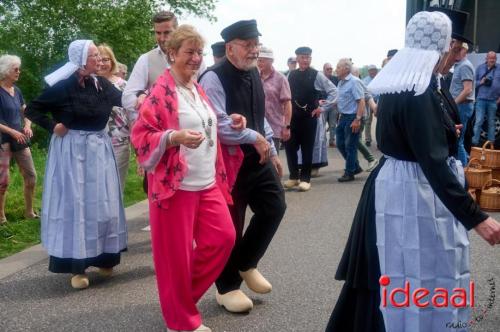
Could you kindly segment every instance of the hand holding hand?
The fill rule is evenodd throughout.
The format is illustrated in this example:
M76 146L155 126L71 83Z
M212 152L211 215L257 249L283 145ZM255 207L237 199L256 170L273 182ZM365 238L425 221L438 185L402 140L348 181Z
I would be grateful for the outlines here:
M171 134L170 138L171 144L183 145L189 148L194 149L198 148L205 138L201 132L196 131L188 129L183 129L181 130L175 131Z
M473 228L481 237L491 245L500 244L500 223L491 217L488 218Z

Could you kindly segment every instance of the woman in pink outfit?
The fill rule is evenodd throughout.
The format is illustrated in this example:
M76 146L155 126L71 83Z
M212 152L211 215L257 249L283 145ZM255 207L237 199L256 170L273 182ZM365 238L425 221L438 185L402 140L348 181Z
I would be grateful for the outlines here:
M227 204L231 204L230 190L242 159L242 154L238 147L221 147L217 137L217 118L204 92L196 82L196 75L202 62L204 41L193 27L184 25L173 32L168 44L168 60L171 66L156 82L140 110L139 117L132 130L132 142L137 151L139 162L148 174L152 247L161 307L169 331L212 331L203 325L196 306L197 302L220 274L231 252L235 239L235 232Z

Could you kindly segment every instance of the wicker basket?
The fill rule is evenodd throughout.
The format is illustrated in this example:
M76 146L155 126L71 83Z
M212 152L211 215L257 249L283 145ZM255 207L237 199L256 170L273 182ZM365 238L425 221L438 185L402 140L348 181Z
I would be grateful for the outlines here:
M492 179L492 170L488 168L483 168L480 162L477 158L471 158L467 166L464 171L469 187L474 188L482 188L487 181Z
M486 141L482 147L483 148L475 147L471 147L470 159L475 158L479 160L482 165L493 169L500 168L500 150L494 150L494 144L490 141ZM486 148L490 146L490 149Z
M500 211L500 180L495 180L493 179L486 182L482 189L479 201L481 208L487 211Z
M492 169L492 178L495 179L500 180L500 168L496 168Z

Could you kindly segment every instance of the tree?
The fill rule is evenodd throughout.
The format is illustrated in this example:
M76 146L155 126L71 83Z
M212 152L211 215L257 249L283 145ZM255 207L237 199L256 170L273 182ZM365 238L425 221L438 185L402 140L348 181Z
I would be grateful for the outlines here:
M155 12L167 6L178 15L189 13L212 20L216 20L211 14L215 8L215 0L170 0L166 1L152 0L2 0L0 4L0 25L2 32L0 40L0 54L7 53L21 56L23 73L19 85L28 101L38 94L44 86L43 77L67 60L67 47L73 39L91 39L98 43L105 42L112 47L119 61L131 66L140 54L153 47L154 43L151 26L151 18Z

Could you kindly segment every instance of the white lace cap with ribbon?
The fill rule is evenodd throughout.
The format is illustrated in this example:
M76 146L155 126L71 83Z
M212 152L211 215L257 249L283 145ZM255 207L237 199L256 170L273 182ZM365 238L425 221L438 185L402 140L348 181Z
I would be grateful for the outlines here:
M66 79L72 75L76 70L85 66L87 59L89 46L93 43L91 40L75 40L69 45L68 50L68 55L69 61L64 65L52 73L44 77L45 80L48 85L51 86L62 80Z
M422 94L428 87L435 67L441 55L449 50L451 40L452 24L450 19L444 13L423 11L415 14L409 21L406 29L405 42L405 47L397 52L393 57L371 82L368 86L369 91L376 95L391 93L396 93L408 91L414 91L416 96Z

